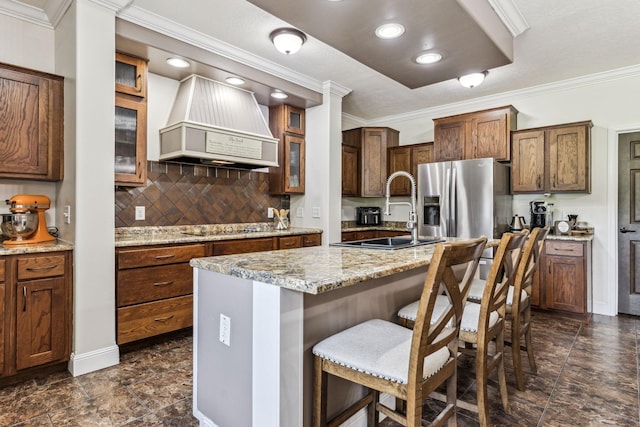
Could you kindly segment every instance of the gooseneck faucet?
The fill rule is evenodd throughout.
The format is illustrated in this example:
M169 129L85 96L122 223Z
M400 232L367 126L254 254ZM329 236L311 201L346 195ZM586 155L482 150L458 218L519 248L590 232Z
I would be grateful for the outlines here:
M390 215L390 205L410 205L409 221L407 223L407 229L411 229L412 240L412 244L419 244L418 235L418 231L416 203L416 182L414 177L409 173L405 171L397 171L390 175L387 180L386 187L386 192L385 215ZM411 202L390 202L390 186L392 181L399 176L403 176L409 179L411 183Z

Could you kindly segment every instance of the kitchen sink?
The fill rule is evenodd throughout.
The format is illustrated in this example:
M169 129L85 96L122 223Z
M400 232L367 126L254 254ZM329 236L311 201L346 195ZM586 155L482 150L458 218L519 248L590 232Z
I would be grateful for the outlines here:
M391 250L409 248L417 246L432 244L444 241L444 239L435 237L419 239L418 243L412 244L410 236L397 237L375 238L353 241L333 243L329 246L348 247L366 249L370 249Z

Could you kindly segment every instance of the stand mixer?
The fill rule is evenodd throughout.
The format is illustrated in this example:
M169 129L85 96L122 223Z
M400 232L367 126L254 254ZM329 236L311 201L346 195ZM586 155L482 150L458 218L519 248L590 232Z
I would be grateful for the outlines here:
M56 238L49 233L47 227L44 212L50 208L51 201L47 196L41 195L32 195L20 194L12 197L6 201L10 211L14 214L23 214L28 212L38 217L37 226L35 232L24 238L20 239L3 241L3 245L9 246L24 245L41 244L55 242Z

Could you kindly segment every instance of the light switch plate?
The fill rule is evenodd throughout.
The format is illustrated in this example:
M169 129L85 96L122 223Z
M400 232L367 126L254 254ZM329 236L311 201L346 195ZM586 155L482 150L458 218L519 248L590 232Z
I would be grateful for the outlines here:
M302 207L298 207L296 211L296 217L301 218L304 216L304 208Z
M320 207L313 207L312 210L312 218L320 218L321 214L320 213Z

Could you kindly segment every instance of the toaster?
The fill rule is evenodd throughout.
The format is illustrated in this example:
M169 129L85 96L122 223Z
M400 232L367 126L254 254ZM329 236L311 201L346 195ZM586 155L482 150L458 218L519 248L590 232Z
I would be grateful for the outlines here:
M369 225L373 226L381 224L381 209L378 207L356 207L356 221L357 225Z

